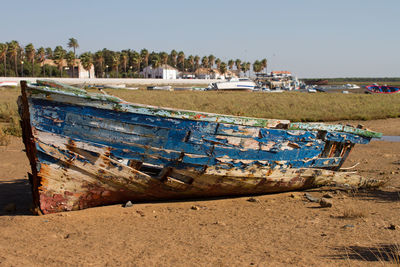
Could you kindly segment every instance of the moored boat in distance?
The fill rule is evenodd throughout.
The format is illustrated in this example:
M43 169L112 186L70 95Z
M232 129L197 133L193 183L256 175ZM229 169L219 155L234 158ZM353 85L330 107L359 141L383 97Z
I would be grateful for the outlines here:
M0 82L0 87L15 87L19 84L15 81L4 81Z
M314 90L315 89L320 92L337 92L345 90L355 90L360 89L360 86L359 86L355 84L345 84L343 85L322 85L314 86Z
M174 90L171 88L173 87L168 85L166 86L149 86L148 85L147 90L163 90L170 91Z
M304 189L328 185L341 185L359 187L380 185L381 181L364 178L353 172L341 172L340 168L355 144L365 144L382 135L365 129L342 125L328 125L320 123L292 123L287 120L242 117L158 107L126 102L114 96L88 92L82 89L47 80L34 83L21 82L22 95L18 102L24 141L32 172L29 176L32 187L34 203L38 211L44 214L133 201L141 201L269 193Z
M355 84L345 84L344 86L345 88L343 89L360 89L360 86L359 86Z
M212 90L220 90L245 91L253 91L257 86L257 84L253 81L248 78L232 78L227 81L216 82L209 85L209 89Z
M381 94L391 94L400 93L400 88L398 87L383 85L381 86L377 84L372 84L374 85L369 85L365 87L366 89L365 93L376 94L374 93Z

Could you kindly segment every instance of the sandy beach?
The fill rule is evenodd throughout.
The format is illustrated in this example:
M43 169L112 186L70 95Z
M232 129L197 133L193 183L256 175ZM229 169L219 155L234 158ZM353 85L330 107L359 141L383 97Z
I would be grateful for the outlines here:
M328 193L333 204L331 208L321 208L318 203L311 202L304 197L304 192L292 192L257 196L148 203L134 203L132 207L124 208L121 204L84 210L40 216L32 215L30 188L26 175L30 168L24 152L21 138L12 137L9 145L0 147L0 266L195 266L339 266L343 265L360 266L391 263L394 253L399 257L400 239L400 142L373 141L367 145L356 145L344 167L348 167L359 163L355 169L366 177L388 179L387 184L375 191L348 191L326 188L314 189L306 192L317 199ZM400 136L400 118L360 122L371 129L386 134Z

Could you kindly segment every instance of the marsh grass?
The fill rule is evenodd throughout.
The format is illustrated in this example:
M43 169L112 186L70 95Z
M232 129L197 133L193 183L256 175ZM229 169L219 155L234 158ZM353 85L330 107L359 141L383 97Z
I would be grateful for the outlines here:
M275 93L223 92L207 92L187 91L179 92L157 91L140 90L136 91L122 90L105 90L110 94L120 97L130 102L185 109L216 113L265 118L288 119L292 121L301 121L305 122L316 121L361 120L367 120L400 117L400 95L378 95L356 94L326 93L311 94L295 92Z
M0 91L0 121L3 125L0 135L0 144L2 143L1 139L4 139L4 134L8 135L12 135L20 137L22 135L22 131L20 127L18 111L17 100L20 93L20 88L2 88Z

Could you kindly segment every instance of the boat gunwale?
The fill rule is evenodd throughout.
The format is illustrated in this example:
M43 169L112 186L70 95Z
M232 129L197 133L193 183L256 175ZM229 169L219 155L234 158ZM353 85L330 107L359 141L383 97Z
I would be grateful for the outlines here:
M116 110L123 112L139 113L138 112L129 110L129 108L142 108L150 110L154 112L166 111L172 112L168 115L158 114L151 114L157 116L191 120L211 122L224 123L241 126L266 127L270 127L270 125L281 124L290 125L290 120L269 119L250 117L230 115L213 113L198 111L179 109L142 104L129 102L115 96L88 92L77 87L75 91L69 88L61 89L53 87L39 85L27 82L27 86L33 94L37 93L66 95L69 96L76 97L98 101L106 101L119 106Z

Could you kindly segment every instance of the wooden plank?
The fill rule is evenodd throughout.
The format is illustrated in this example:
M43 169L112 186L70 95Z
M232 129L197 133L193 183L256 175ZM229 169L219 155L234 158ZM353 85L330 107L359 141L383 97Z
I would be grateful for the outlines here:
M230 124L237 124L249 126L274 127L283 124L287 125L290 121L284 120L266 119L234 116L193 111L168 108L162 108L153 106L137 104L131 104L113 96L106 96L101 94L87 93L82 93L78 91L68 90L64 90L56 88L37 86L30 84L28 88L30 88L31 98L44 99L49 96L53 100L57 102L83 106L100 107L109 110L116 110L138 114L166 117L189 120L198 120L208 122L218 122Z
M368 138L354 134L349 133L335 132L327 132L325 137L324 139L328 141L330 141L342 143L346 143L363 144L367 144L370 142L370 138L368 136Z
M297 122L295 123L290 123L288 129L291 130L297 130L328 131L332 131L349 133L370 138L378 138L382 137L382 133L379 133L363 129L361 129L345 125L332 125L320 123L305 123Z

